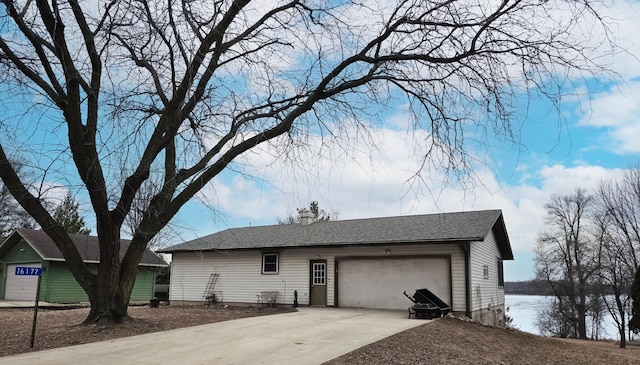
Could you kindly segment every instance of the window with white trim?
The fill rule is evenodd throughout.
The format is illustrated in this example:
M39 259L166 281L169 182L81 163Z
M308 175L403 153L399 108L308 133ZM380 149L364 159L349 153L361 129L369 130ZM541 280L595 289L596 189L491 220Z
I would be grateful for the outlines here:
M263 253L262 258L262 274L277 274L279 267L279 253Z

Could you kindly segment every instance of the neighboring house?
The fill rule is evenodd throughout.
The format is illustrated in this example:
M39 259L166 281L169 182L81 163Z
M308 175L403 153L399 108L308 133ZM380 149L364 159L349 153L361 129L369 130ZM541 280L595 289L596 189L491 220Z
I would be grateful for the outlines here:
M170 304L200 303L215 294L216 301L227 303L256 303L261 292L269 291L278 292L276 304L293 304L295 290L300 305L393 309L406 309L414 304L402 294L412 295L416 289L427 288L452 307L453 311L488 323L499 324L504 320L504 293L503 260L512 260L513 256L501 210L464 212L321 222L312 222L310 215L303 216L300 224L265 226L229 229L161 250L172 255L170 290Z
M38 282L37 276L28 276L16 275L16 267L42 267L42 272L39 301L52 303L71 303L88 302L88 297L72 275L61 253L53 241L43 230L19 229L15 231L0 244L0 299L7 300L34 301ZM150 250L146 250L142 259L131 297L131 301L147 301L154 296L156 274L159 269L168 265ZM98 237L74 233L71 237L85 263L87 263L97 271L99 260ZM123 240L121 244L121 251L123 255L126 250L130 241Z

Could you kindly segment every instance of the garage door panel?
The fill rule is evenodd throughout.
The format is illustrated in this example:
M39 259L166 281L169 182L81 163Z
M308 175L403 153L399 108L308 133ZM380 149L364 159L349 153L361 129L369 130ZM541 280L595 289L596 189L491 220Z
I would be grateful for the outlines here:
M411 297L416 289L427 288L448 304L451 304L450 262L448 258L437 257L439 258L395 258L373 259L344 259L339 262L338 283L338 306L345 307L391 309L405 309L413 304L402 293L406 290Z
M20 300L31 301L35 300L37 288L38 276L20 275L15 275L16 267L33 267L40 268L41 264L20 264L18 265L8 265L7 279L6 283L5 296L5 300Z

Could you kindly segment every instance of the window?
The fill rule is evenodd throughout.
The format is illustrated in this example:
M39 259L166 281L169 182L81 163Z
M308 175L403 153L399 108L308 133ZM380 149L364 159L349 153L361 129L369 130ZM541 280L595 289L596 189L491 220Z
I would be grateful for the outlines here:
M489 279L489 267L486 265L484 265L483 268L483 278L485 279Z
M499 259L497 259L497 268L498 282L498 286L500 287L504 287L504 281L503 264L503 260Z
M278 253L264 253L262 256L262 274L277 274L278 272Z
M313 273L312 277L313 285L326 285L326 263L324 262L314 262L312 267Z

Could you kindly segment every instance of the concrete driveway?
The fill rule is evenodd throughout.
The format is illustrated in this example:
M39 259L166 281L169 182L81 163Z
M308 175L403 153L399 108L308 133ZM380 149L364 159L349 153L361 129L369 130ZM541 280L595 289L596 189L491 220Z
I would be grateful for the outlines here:
M363 346L402 331L429 322L415 319L407 320L406 311L392 311L303 307L299 312L248 318L93 343L0 358L0 364L24 365L47 364L201 364L319 364Z

